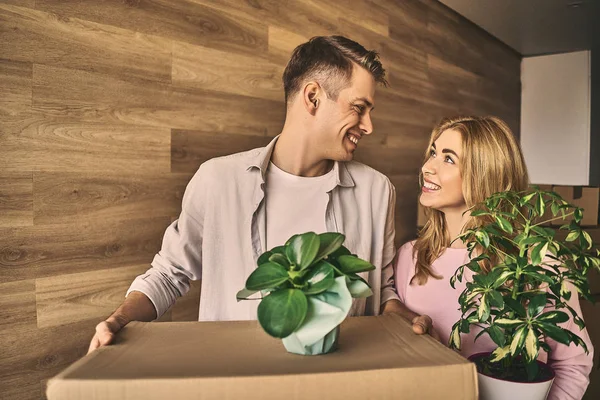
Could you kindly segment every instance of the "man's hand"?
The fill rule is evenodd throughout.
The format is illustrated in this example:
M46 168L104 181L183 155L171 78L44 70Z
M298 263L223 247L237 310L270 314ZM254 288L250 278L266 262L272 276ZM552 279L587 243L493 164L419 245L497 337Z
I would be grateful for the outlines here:
M157 318L157 314L153 304L149 298L144 294L137 291L132 291L127 297L122 305L106 320L100 323L96 327L96 333L92 339L88 350L88 354L97 348L108 345L113 341L116 334L126 325L132 321L139 321L148 322Z
M420 335L427 333L435 339L441 342L441 339L439 335L433 328L433 322L431 318L427 315L420 315L416 316L411 320L413 332Z
M88 350L88 354L97 348L111 344L117 332L121 330L122 326L115 318L111 317L111 318L101 322L95 328L96 332L92 339Z
M431 318L426 315L419 315L408 309L403 303L398 300L390 300L383 304L381 312L383 314L396 313L412 323L413 332L420 335L423 334L430 334L435 339L441 342L441 339L439 335L433 328L433 323Z

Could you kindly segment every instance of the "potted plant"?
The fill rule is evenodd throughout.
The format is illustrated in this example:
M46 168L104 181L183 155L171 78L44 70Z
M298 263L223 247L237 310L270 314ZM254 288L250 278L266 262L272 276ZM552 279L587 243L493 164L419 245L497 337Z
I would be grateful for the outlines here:
M470 259L468 263L459 267L450 282L454 289L457 280L462 281L466 267L474 274L460 295L459 300L462 317L453 327L449 342L450 348L461 349L461 333L468 333L473 325L481 329L477 336L487 334L498 347L491 353L474 355L470 358L478 367L481 398L512 398L501 392L514 385L519 394L539 386L539 394L531 394L531 398L545 399L552 383L553 373L548 366L538 361L539 350L552 351L546 341L548 337L565 345L573 343L588 351L584 342L577 334L557 325L571 318L581 330L585 322L567 302L571 296L579 295L592 302L587 280L587 272L600 266L599 251L593 249L592 237L579 226L584 211L567 203L556 193L543 191L536 187L531 192L498 192L471 210L471 216L481 222L480 226L466 230L458 237L466 244ZM573 218L560 227L561 232L546 226L549 221L563 220Z
M245 287L237 293L237 301L246 299L260 291L262 296L258 309L258 320L263 329L271 336L283 339L283 344L289 352L308 355L323 354L334 350L339 332L339 326L346 317L350 309L353 297L367 297L373 294L367 282L357 274L375 269L372 264L359 258L342 245L345 238L343 234L330 232L321 234L309 232L293 236L282 246L276 247L262 254L257 261L258 266L247 279Z

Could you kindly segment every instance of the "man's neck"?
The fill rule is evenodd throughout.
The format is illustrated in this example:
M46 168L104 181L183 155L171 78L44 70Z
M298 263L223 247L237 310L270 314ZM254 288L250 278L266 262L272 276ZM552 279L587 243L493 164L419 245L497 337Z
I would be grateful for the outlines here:
M276 144L271 157L271 161L279 168L284 171L297 176L310 177L320 176L325 174L330 171L333 166L333 161L321 158L315 151L315 146L310 142L309 137L303 129L294 129L289 126L285 126Z

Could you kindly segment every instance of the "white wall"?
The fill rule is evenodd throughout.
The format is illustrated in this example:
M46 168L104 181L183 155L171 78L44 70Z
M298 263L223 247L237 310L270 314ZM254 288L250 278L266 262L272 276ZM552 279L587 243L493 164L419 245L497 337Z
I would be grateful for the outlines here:
M532 183L545 184L578 185L588 185L590 172L590 51L577 52L553 55L523 58L521 75L522 85L521 120L521 143Z

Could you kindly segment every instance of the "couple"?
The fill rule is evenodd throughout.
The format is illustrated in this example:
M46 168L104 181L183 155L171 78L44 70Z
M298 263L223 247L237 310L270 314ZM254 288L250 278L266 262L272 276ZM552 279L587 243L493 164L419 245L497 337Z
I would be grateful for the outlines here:
M375 295L367 299L356 299L350 315L375 315L381 313L397 313L412 321L415 333L429 333L446 343L453 322L458 320L458 290L452 291L447 280L466 257L466 249L447 247L469 221L466 209L493 193L504 190L523 190L528 186L527 174L519 147L508 127L494 117L445 120L433 131L422 171L422 204L430 209L430 218L419 240L403 245L396 256L394 245L395 189L386 176L351 159L362 139L374 131L371 119L376 83L386 84L385 73L376 53L342 36L314 37L295 49L283 75L287 112L283 131L266 147L211 160L202 164L186 189L179 219L166 229L161 250L155 257L149 270L134 280L124 302L109 318L98 325L89 351L110 343L115 333L131 321L151 321L162 315L181 296L187 293L190 280L202 279L199 320L255 320L257 302L237 302L235 296L255 267L258 256L266 250L284 243L291 235L303 232L340 232L346 235L345 246L360 257L370 261L377 268L368 275ZM580 349L556 344L550 362L557 372L553 393L556 398L580 398L587 387L591 361ZM478 341L477 348L465 344L464 348L482 351L485 343ZM580 336L590 341L584 331Z

